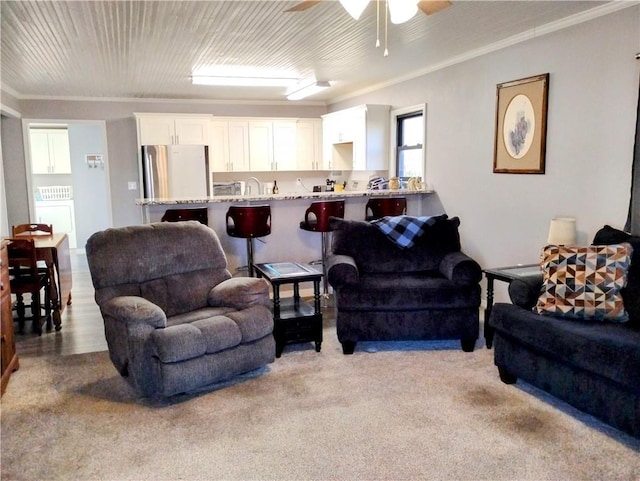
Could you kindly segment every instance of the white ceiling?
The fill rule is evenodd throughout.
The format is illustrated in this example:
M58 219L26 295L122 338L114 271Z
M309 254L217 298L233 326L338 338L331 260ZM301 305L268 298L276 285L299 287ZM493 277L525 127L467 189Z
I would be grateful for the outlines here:
M298 3L294 0L174 1L1 1L1 81L6 91L21 98L149 98L285 101L285 88L208 87L191 85L190 76L193 69L209 65L244 65L292 70L302 78L314 76L319 80L330 80L334 86L307 100L330 103L381 85L427 72L491 48L556 28L574 15L589 16L610 8L607 2L581 1L454 1L450 8L429 16L419 13L405 24L388 26L388 58L383 56L383 47L376 49L376 2L371 1L359 21L354 21L336 1L327 0L303 12L285 13L286 9ZM380 38L384 45L384 20L382 16Z

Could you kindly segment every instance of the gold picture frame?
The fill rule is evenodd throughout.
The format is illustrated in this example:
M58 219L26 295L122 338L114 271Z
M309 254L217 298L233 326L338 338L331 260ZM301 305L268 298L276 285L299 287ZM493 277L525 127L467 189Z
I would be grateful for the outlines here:
M496 122L494 145L494 156L493 173L530 174L545 174L546 134L549 73L544 74L504 83L497 85Z

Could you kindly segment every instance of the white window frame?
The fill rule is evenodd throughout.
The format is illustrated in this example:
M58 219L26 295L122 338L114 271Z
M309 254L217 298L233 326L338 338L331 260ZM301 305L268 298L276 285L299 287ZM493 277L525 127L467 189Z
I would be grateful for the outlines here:
M425 181L427 176L426 153L426 125L427 127L426 116L427 104L425 103L394 109L390 113L390 141L389 167L388 176L393 178L396 174L397 166L397 119L402 116L414 113L422 113L423 123L422 154L423 176L422 180Z

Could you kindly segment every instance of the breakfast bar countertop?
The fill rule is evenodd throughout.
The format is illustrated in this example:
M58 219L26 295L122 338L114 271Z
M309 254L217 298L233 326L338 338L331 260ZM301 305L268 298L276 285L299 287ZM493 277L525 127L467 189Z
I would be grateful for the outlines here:
M161 198L137 199L136 204L141 206L162 205L205 204L236 202L277 201L287 200L310 199L320 199L343 198L389 196L425 194L430 194L435 192L427 189L417 190L410 190L406 189L394 190L384 189L382 190L349 190L339 191L311 192L301 192L274 194L258 195L244 195L218 196L202 198Z

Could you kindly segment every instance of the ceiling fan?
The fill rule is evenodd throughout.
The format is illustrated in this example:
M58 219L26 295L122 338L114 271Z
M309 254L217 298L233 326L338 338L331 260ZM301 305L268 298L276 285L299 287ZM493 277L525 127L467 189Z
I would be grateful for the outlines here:
M411 1L407 0L339 0L339 2L346 11L357 21L370 1L376 2L377 12L377 32L376 47L380 47L380 42L379 38L380 30L380 4L383 3L384 15L384 40L385 46L383 56L388 57L387 40L387 28L389 16L392 23L396 24L400 24L405 22L412 18L419 10L426 15L431 15L447 8L453 4L448 0L415 0ZM284 12L298 12L306 10L326 0L303 0Z
M416 4L418 9L426 15L431 15L447 8L453 4L448 0L419 0ZM284 11L289 12L297 12L306 10L326 0L302 0L297 4ZM355 2L361 4L361 12L369 2L369 0ZM339 2L353 15L346 5L353 2L349 2L349 0Z

